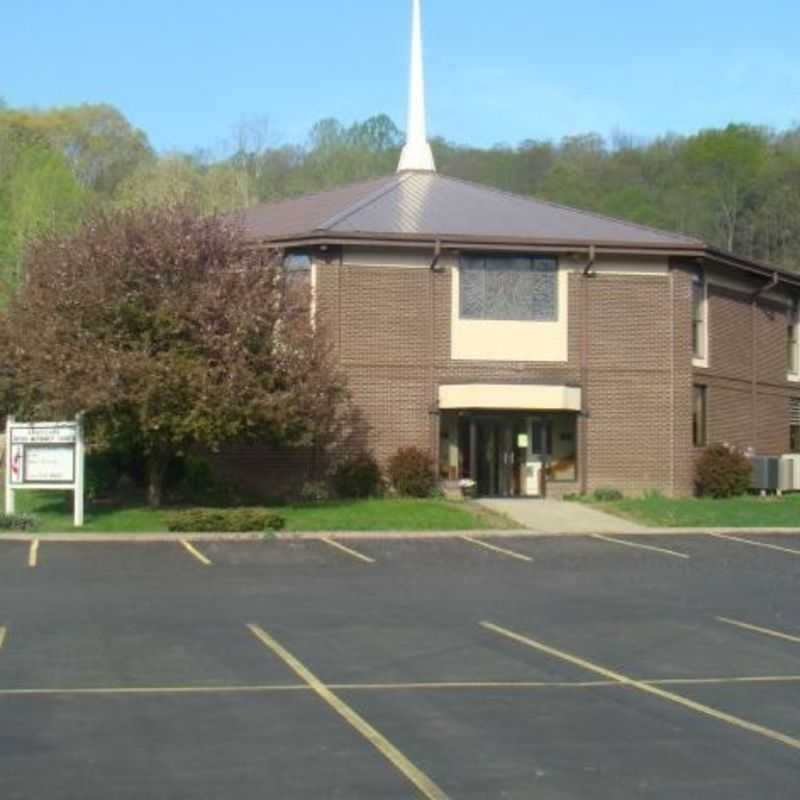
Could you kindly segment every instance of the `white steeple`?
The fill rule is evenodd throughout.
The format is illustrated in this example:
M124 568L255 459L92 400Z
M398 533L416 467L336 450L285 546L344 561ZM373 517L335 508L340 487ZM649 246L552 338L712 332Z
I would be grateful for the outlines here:
M436 172L436 168L432 151L427 139L422 37L421 10L421 0L412 0L412 33L407 140L401 155L398 172L413 170Z

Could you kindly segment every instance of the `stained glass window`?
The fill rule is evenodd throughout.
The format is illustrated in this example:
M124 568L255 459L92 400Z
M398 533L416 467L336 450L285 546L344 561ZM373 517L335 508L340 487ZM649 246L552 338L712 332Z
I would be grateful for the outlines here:
M465 257L461 259L460 282L461 318L475 320L518 321L558 321L558 265L556 259L543 257L501 257Z

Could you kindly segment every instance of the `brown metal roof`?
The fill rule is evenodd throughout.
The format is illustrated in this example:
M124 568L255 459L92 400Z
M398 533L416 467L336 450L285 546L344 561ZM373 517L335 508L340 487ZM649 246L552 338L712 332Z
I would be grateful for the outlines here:
M249 237L262 241L321 236L355 238L408 237L481 240L487 242L512 240L532 243L557 242L592 245L612 244L633 247L685 250L705 247L699 240L563 206L428 172L406 172L317 194L254 207L243 213L243 222Z

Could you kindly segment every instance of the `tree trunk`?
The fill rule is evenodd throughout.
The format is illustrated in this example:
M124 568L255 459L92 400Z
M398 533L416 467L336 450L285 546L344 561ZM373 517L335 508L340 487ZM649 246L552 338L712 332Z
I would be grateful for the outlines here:
M163 493L163 485L166 468L166 462L158 453L153 453L148 456L147 471L147 499L148 505L152 508L157 508L161 506Z

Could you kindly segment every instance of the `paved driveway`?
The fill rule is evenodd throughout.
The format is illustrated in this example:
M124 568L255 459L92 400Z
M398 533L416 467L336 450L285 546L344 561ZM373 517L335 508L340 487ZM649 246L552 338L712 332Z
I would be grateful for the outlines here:
M34 560L25 544L0 541L0 796L5 800L261 800L265 798L374 798L593 800L701 798L705 800L784 800L795 795L800 767L800 539L786 536L755 539L740 537L587 537L471 540L197 544L194 551L176 544L41 544Z

